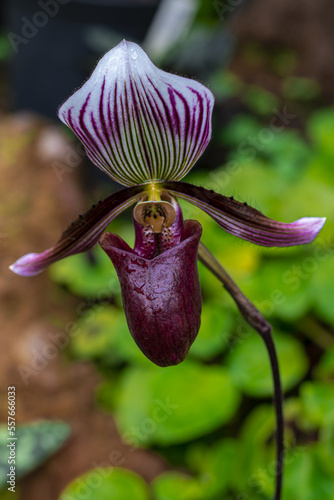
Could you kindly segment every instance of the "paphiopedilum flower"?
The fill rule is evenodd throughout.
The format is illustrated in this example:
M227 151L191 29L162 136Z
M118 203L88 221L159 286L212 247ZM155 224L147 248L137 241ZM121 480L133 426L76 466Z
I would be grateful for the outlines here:
M189 171L204 151L211 137L211 117L214 101L212 93L199 82L167 73L157 68L138 45L124 41L101 59L88 81L63 104L59 111L59 118L71 128L83 144L91 161L113 179L127 187L110 195L72 223L54 246L40 254L33 253L23 256L11 266L12 271L25 277L38 274L55 261L90 249L99 242L114 264L120 280L124 307L130 331L139 347L152 361L161 366L176 364L183 360L200 327L201 297L197 266L198 247L202 230L198 221L183 221L178 197L199 207L212 217L225 231L250 242L265 246L288 246L309 243L316 237L324 223L324 218L306 217L291 223L276 222L247 205L209 190L180 181ZM111 221L123 211L134 204L135 245L133 250L118 236L110 233L102 234Z

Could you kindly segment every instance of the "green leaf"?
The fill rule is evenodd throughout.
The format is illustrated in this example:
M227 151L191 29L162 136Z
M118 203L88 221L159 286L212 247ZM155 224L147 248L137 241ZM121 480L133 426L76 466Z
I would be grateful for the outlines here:
M153 491L155 500L204 500L207 498L206 493L199 481L189 476L176 472L167 472L157 477L151 484Z
M202 310L200 331L190 350L190 355L206 360L215 357L227 347L233 327L234 320L230 312L220 304L212 301L204 301Z
M286 461L285 474L285 478L283 484L283 496L284 500L320 500L333 500L334 483L333 474L328 474L322 460L319 446L315 445L307 448L303 447L297 448L292 456Z
M106 297L121 293L116 272L108 256L98 247L92 250L90 254L86 253L77 254L57 262L50 267L49 273L52 280L62 285L66 285L72 293L84 297Z
M229 145L234 147L239 145L239 143L247 139L251 135L257 135L261 127L259 121L254 117L247 114L239 114L234 118L230 121L229 126L222 129L219 136L222 143Z
M308 131L312 141L316 148L332 158L334 157L334 147L333 143L334 125L334 108L327 108L320 110L316 111L310 118L307 125Z
M216 98L217 99L222 99L238 94L242 89L243 85L241 81L235 74L220 70L215 72L210 76L209 74L210 83L210 87Z
M238 440L234 439L223 439L206 450L204 454L202 451L202 459L200 463L200 477L204 488L208 498L217 498L228 490L231 489L237 488L238 484L238 473L237 475L238 464L241 454L240 444Z
M251 297L252 301L256 306L266 317L270 317L274 316L282 318L288 321L294 321L302 317L309 309L312 297L309 290L311 282L311 274L303 271L299 264L304 260L295 258L296 259L287 258L275 259L275 253L270 260L265 261L260 265L257 273L245 282L242 288L247 296Z
M138 348L130 334L123 309L110 305L105 305L89 309L78 322L78 334L71 341L71 349L75 356L81 359L99 359L110 365L116 365L126 361L135 362L140 364L149 365L150 363Z
M0 34L0 60L4 61L9 59L12 55L12 47L8 37L8 34L1 31Z
M299 132L295 130L286 130L273 133L271 140L266 142L263 146L262 154L269 158L271 166L279 169L280 176L292 181L299 181L300 178L304 173L307 162L310 157L311 153L310 147L307 145Z
M134 368L126 370L121 383L119 393L119 403L116 410L116 419L120 430L126 440L133 444L142 446L151 443L166 445L186 442L209 433L224 424L234 415L240 400L240 393L233 384L225 369L215 366L204 366L187 360L180 365L166 368L153 367L148 370Z
M13 443L13 453L15 450L15 474L17 479L30 472L36 468L46 460L62 446L70 434L70 429L69 425L61 421L47 421L41 420L29 424L17 425L15 434L16 440L7 438L9 437L7 425L0 425L0 488L6 487L6 475L9 470L8 460L10 449L7 445Z
M286 500L311 500L311 477L313 465L312 462L312 456L310 452L304 448L299 452L296 453L292 460L287 460L285 468L285 479L283 484L284 498Z
M259 493L260 498L271 498L274 485L274 476L272 467L268 468L273 462L275 458L275 449L273 437L276 428L274 410L272 405L261 405L253 410L248 416L244 423L239 438L240 446L239 458L237 462L237 469L234 477L240 479L236 485L241 492L251 491L251 498L256 498L255 492Z
M321 427L329 421L334 423L334 383L330 382L326 383L322 382L305 382L300 389L300 395L302 402L305 416L308 418L313 425Z
M279 101L277 97L273 94L259 87L255 86L248 86L245 92L245 96L244 100L252 111L261 115L267 115L273 113L274 108L279 106Z
M247 394L251 396L260 397L266 397L273 394L273 384L268 355L263 341L258 334L251 332L249 337L240 342L235 348L228 358L227 362L230 374L235 384ZM280 334L274 334L274 340L278 354L282 383L286 392L297 384L305 375L308 369L308 360L301 344L291 336Z
M321 88L318 82L314 80L307 78L303 78L294 76L290 76L284 80L283 85L283 95L289 99L293 100L297 100L308 101L317 98L321 92Z
M293 72L298 62L298 59L295 53L289 48L284 48L280 47L278 53L271 56L271 64L274 71L280 76L285 76Z
M334 379L334 345L326 351L321 358L319 362L313 371L313 375L317 378L323 380Z
M80 477L73 481L63 492L59 500L80 500L84 498L86 500L109 500L113 499L118 500L148 500L150 498L147 485L143 479L138 475L132 472L122 468L111 467L109 468L103 468L95 469Z
M320 253L321 259L313 258L312 289L311 287L314 304L314 307L319 316L334 325L334 310L333 306L334 284L333 276L334 274L334 256L331 249L330 254L328 249L322 248Z
M318 447L319 451L319 455L321 458L325 468L330 476L334 478L334 419L326 419L325 423L320 430L319 441L319 445Z

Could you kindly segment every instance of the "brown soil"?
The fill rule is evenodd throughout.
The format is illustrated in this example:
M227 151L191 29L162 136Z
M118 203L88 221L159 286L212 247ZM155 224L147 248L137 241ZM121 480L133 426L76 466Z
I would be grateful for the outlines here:
M51 246L68 224L85 206L75 171L69 172L59 181L52 166L54 160L63 161L68 142L56 126L41 123L36 117L25 115L0 116L0 249L1 253L0 292L1 307L0 314L1 331L0 344L0 384L3 395L0 411L1 422L7 420L6 394L8 385L15 385L17 394L17 422L28 422L41 418L66 420L73 428L72 436L60 451L34 472L20 481L20 500L56 500L64 486L77 476L99 464L112 465L113 457L121 459L122 466L134 470L149 481L166 468L161 458L144 450L132 450L123 444L118 434L112 417L97 409L94 403L94 391L100 379L91 364L79 362L68 362L61 349L42 367L33 363L37 352L42 352L50 342L49 335L63 329L66 322L75 320L75 309L78 304L75 298L71 298L49 280L47 272L33 278L18 277L8 270L8 266L25 253L42 251ZM29 370L26 378L21 376L23 366Z

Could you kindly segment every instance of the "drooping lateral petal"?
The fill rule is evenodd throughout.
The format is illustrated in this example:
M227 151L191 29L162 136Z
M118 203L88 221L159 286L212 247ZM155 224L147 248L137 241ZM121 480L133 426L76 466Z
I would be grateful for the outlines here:
M212 217L220 226L228 232L238 237L258 245L270 247L272 246L283 247L310 243L318 234L322 228L326 219L317 217L305 217L291 223L283 223L275 221L267 217L257 210L245 204L206 189L182 182L166 182L161 185L173 195L185 200L199 207Z
M28 277L36 275L40 273L51 264L59 260L74 254L86 251L94 246L99 240L102 233L109 223L123 211L140 199L143 188L142 186L135 186L130 188L126 188L112 194L100 202L78 218L66 229L57 243L52 247L42 253L30 253L17 260L10 268L15 273L19 275Z
M206 148L211 136L211 117L214 100L212 93L204 86L196 81L164 72L156 67L141 48L134 43L123 41L102 58L88 81L63 104L59 111L59 118L73 130L85 147L88 155L94 164L104 171L113 179L124 185L133 185L152 180L178 180L183 178Z

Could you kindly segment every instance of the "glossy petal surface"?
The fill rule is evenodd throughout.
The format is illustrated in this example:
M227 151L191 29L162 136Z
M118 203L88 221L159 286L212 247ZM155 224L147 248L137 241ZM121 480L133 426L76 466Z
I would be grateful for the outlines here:
M151 361L160 366L167 366L177 364L184 360L192 343L196 337L200 326L201 302L201 296L197 264L197 253L202 230L198 222L189 220L184 222L184 227L180 243L152 259L146 259L139 256L118 236L110 233L104 234L100 243L102 248L111 259L116 269L121 285L123 304L130 332L140 349Z
M142 185L129 188L123 189L109 196L94 206L69 226L55 245L42 253L30 253L17 260L10 268L15 273L19 275L28 277L36 275L40 273L52 263L74 254L86 251L93 247L98 241L102 233L109 223L123 211L135 203L141 196L143 189Z
M183 178L206 148L211 136L211 116L214 100L212 93L199 82L171 74L158 69L139 46L134 43L123 41L102 58L88 81L63 104L59 111L59 118L73 130L84 145L88 155L93 162L115 180L124 185L134 185L153 180L178 180Z
M314 240L324 225L326 219L319 217L305 217L291 223L284 223L275 221L267 217L257 210L247 205L209 190L186 183L182 182L168 182L163 184L163 187L173 195L183 199L199 207L212 217L223 229L232 234L247 241L263 246L272 247L272 246L281 247L291 246L310 243Z

